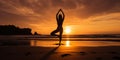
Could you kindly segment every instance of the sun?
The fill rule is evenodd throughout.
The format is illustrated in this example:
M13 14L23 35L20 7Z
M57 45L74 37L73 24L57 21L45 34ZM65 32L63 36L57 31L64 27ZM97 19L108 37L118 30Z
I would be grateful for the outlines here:
M71 27L70 26L66 26L64 31L65 31L66 34L70 34L71 30Z

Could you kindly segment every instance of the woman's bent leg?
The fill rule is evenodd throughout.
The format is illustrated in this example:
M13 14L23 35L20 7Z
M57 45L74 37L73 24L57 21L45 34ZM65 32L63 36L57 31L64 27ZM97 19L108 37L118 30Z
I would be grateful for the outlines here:
M60 31L57 29L52 32L51 33L52 36L57 36L59 35L54 34Z

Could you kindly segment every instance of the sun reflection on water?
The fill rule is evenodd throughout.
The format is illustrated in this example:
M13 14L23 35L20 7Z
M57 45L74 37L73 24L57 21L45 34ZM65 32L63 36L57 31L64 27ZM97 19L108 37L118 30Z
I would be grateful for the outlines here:
M66 42L65 44L67 48L68 47L70 46L70 42L68 37Z
M69 47L70 45L70 41L68 41L70 40L66 41L66 47Z

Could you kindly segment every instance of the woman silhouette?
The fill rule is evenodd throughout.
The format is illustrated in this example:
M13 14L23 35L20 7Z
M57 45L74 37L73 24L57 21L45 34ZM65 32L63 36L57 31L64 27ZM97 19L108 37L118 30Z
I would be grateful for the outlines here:
M62 10L61 8L57 13L56 15L57 25L57 29L52 32L51 33L52 36L58 36L59 38L59 46L61 43L63 31L63 27L62 26L65 16L63 11ZM61 34L58 35L55 33L59 32ZM61 13L60 14L60 12L61 12Z

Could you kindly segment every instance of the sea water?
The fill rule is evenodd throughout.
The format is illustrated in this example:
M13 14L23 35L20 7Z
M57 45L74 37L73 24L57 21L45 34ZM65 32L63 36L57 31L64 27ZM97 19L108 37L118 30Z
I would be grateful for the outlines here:
M30 46L37 46L40 47L38 46L43 47L51 47L58 46L59 42L59 38L53 38L43 37L45 38L41 37L37 37L25 35L20 35L22 36L16 35L13 35L9 36L0 36L0 46L5 46L3 45L7 46L5 45L10 46L27 46L25 45ZM72 38L66 37L68 38L63 38L61 44L61 46L71 47L74 46L90 46L94 47L99 46L120 46L120 38Z

